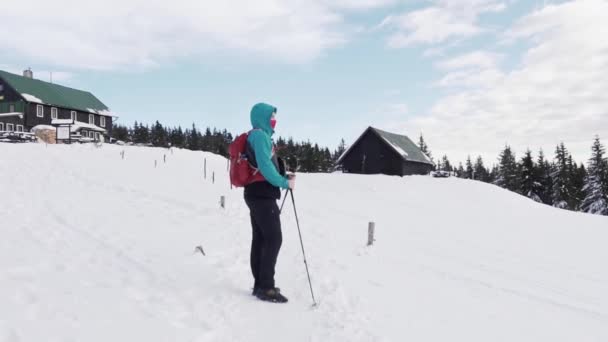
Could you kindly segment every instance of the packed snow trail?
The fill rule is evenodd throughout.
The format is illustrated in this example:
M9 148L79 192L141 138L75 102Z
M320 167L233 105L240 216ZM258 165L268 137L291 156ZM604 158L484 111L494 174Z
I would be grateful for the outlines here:
M493 186L467 180L330 174L299 174L295 196L314 289L322 304L313 310L291 203L288 199L282 216L284 240L277 267L277 284L291 300L285 305L262 303L251 296L249 263L250 231L248 211L242 199L242 191L229 188L225 159L208 153L152 148L110 146L0 145L0 341L280 341L607 341L608 333L608 218L549 208ZM376 221L376 244L366 248L367 222ZM219 196L226 196L227 209L220 209ZM204 157L207 161L207 179L203 179ZM194 250L200 244L207 256Z

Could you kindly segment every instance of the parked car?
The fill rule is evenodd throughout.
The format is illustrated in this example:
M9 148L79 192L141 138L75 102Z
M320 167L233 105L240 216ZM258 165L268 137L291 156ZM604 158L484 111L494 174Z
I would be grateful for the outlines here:
M432 176L436 178L447 178L451 176L451 173L448 171L433 171L432 173L431 171L431 176Z

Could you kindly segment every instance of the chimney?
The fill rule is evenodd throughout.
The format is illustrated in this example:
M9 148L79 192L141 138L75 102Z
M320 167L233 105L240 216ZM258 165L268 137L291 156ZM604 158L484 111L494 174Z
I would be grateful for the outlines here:
M23 75L24 77L28 78L33 79L33 70L32 72L31 68L26 69L28 70L24 70Z

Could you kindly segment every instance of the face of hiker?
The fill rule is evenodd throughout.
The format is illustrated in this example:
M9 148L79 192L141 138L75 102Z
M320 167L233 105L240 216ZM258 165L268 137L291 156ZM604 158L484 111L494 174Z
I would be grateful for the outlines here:
M274 130L276 126L277 121L276 120L276 113L273 113L270 120L270 125L272 128Z

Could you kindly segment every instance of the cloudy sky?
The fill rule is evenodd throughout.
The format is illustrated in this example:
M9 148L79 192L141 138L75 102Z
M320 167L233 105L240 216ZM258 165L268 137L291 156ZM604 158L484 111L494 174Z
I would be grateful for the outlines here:
M550 156L558 143L563 140L579 161L586 160L595 134L608 141L608 0L543 1L539 0L177 0L112 0L98 1L66 0L20 0L0 10L0 69L18 72L32 66L36 78L47 80L52 70L55 82L92 91L119 115L121 123L160 121L172 125L218 126L237 133L247 129L249 108L257 101L269 102L279 107L279 134L335 147L342 137L351 143L368 125L408 135L415 140L422 132L435 155L446 154L454 161L481 154L493 163L500 149L509 143L520 155L528 147L535 151L542 147Z

